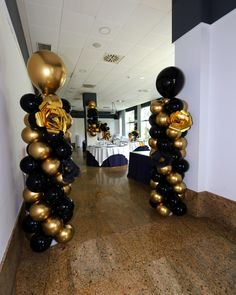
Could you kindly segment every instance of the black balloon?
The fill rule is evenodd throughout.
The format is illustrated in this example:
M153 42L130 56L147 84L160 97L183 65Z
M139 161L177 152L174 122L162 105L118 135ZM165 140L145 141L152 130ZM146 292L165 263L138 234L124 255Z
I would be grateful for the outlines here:
M38 172L36 172L29 175L26 181L26 185L30 191L37 192L45 191L47 189L48 181L47 177L42 173Z
M155 119L156 119L156 115L154 114L152 114L149 118L149 122L151 126L155 125L156 124Z
M172 149L173 144L171 140L172 139L166 138L160 138L159 140L158 138L157 144L157 148L161 151L170 151L171 147Z
M63 108L67 113L70 113L72 108L71 109L71 105L69 101L65 99L60 99L62 100Z
M72 155L72 151L73 151L72 147L69 143L65 143L60 146L58 146L55 150L56 155L60 158L63 159L65 159L71 156Z
M155 139L165 136L165 129L160 127L161 126L155 125L154 125L150 128L149 132L150 136Z
M166 113L171 114L173 112L179 111L183 109L183 103L180 99L176 98L171 99L167 104L165 104L164 108L165 112L168 112Z
M27 156L23 158L20 163L20 168L23 172L28 174L31 173L39 168L39 162L34 159L34 158L30 156Z
M185 137L187 135L188 131L186 131L182 133L181 137Z
M28 117L28 121L32 129L41 129L37 124L36 122L35 113L30 113Z
M181 201L179 202L174 206L173 206L171 210L173 213L174 214L178 216L181 216L187 213L187 209L186 205L182 202Z
M157 189L157 192L164 196L167 196L173 193L173 190L171 185L167 183L159 183L159 186L158 184L156 191Z
M185 172L188 171L189 167L189 163L184 159L179 159L181 160L174 161L172 165L173 166L173 170L176 172L180 173L180 174Z
M161 71L157 77L156 82L156 86L157 90L163 97L168 98L172 98L176 96L181 90L184 84L184 75L181 70L176 67L171 66L173 67L168 67Z
M155 168L153 169L152 170L151 174L151 178L154 182L158 182L159 183L161 181L163 181L164 177L163 175L159 174Z
M24 95L23 95L20 100L20 104L23 110L28 113L33 113L38 111L39 110L39 106L42 102L42 98L39 96L34 95L36 94L29 93Z
M26 202L24 202L24 208L28 213L30 209L30 207L35 203Z
M36 252L42 252L46 250L50 247L52 241L52 237L46 235L42 233L36 233L31 237L30 244L32 250Z
M176 193L172 193L174 194L165 195L164 198L164 202L167 207L170 208L171 211L173 207L174 208L180 201L180 199Z
M64 197L60 199L58 203L56 204L55 209L57 212L62 211L73 211L74 209L74 204L73 200L66 196L64 196Z
M59 133L51 133L45 132L44 136L45 140L46 142L47 140L47 143L53 147L58 147L66 143L64 139L64 134L61 130Z
M149 200L149 203L152 208L156 208L158 204L154 202L151 200Z
M33 220L30 215L26 215L23 220L22 222L22 226L23 230L27 233L34 233L41 230L41 223L38 221Z
M56 185L50 188L46 191L45 191L43 199L44 202L52 206L55 206L59 201L60 203L60 199L64 197L64 192L61 186Z
M62 213L64 212L60 212L60 218L64 221L62 222L66 223L72 219L73 215L73 211L70 211L66 212Z

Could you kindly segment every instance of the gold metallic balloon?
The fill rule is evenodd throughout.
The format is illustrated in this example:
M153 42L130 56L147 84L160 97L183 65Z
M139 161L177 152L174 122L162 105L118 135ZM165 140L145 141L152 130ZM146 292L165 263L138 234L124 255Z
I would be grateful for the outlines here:
M162 204L161 204L157 206L157 210L160 215L163 216L169 216L170 212L170 211L167 207Z
M179 173L175 172L171 172L167 177L168 178L166 178L169 183L173 185L175 185L181 182L182 182L182 177Z
M42 228L44 232L46 235L55 236L58 234L63 227L63 223L61 219L54 217L48 217L42 224Z
M153 114L157 114L161 112L163 109L163 103L161 101L155 100L156 101L152 101L150 106L150 110Z
M68 130L67 130L64 135L64 137L66 141L70 141L72 137L72 133Z
M68 129L72 126L73 122L73 119L71 115L69 114L67 114L67 120L66 125L67 123L67 129Z
M66 79L66 70L63 62L59 56L52 52L47 50L41 50L32 54L28 61L27 66L28 73L31 80L35 87L42 91L43 94L49 94L54 93L61 87L62 87Z
M92 100L88 102L88 107L91 108L96 108L96 102Z
M154 182L153 180L150 180L150 185L152 189L156 189L156 188L158 184L158 182Z
M27 188L26 187L23 191L23 198L25 202L29 202L31 203L36 202L40 200L43 194L40 192L33 192L31 191Z
M54 175L58 172L60 165L60 161L56 158L47 158L47 159L43 161L41 166L43 171L47 174L50 175Z
M185 193L186 189L186 186L184 182L182 182L177 184L173 187L173 188L175 192L179 193L177 194L181 194Z
M66 185L62 187L65 194L68 195L70 194L72 187L71 189L71 184L67 184L69 185Z
M34 142L30 144L28 150L30 155L37 160L43 160L49 157L51 152L51 150L50 146L46 145L45 143L39 142Z
M151 148L150 152L150 156L151 156L158 150L156 149L155 149Z
M189 112L182 110L180 111L174 112L170 114L170 123L169 128L179 131L183 132L189 130L192 125L192 118Z
M73 237L74 233L74 229L72 225L68 224L67 223L56 236L55 239L58 243L64 243L70 241Z
M173 143L175 147L181 150L186 148L187 144L187 140L185 138L181 137L179 138L177 138Z
M182 135L181 131L177 131L169 128L167 128L166 131L167 136L171 138L177 138L181 137L181 133Z
M96 132L92 131L91 133L90 131L90 135L93 137L96 136Z
M149 138L148 143L151 148L156 149L157 149L157 140L152 138Z
M186 157L186 150L184 149L182 150L180 150L180 151L182 158Z
M170 99L168 98L163 98L161 99L163 103L164 104L165 104L169 103Z
M43 95L43 102L49 103L52 107L52 104L54 108L63 108L63 104L62 101L58 95L54 94L50 94L46 95ZM40 110L42 105L42 103L40 106Z
M37 130L34 130L29 127L25 127L22 131L21 136L23 140L23 141L29 144L29 143L39 141L41 137L41 132Z
M63 178L62 174L60 173L58 173L55 177L56 182L63 185L68 185L69 183L64 181Z
M166 113L160 112L156 117L155 121L157 125L166 127L167 126L169 125L169 117Z
M155 191L157 190L152 190L150 196L150 200L155 203L161 203L163 201L163 197L159 194Z
M171 173L172 170L172 166L170 165L166 165L168 166L160 167L157 169L159 173L163 175L167 175Z
M50 213L50 208L47 206L41 203L37 203L39 204L33 204L30 208L30 212L29 210L30 216L31 216L33 220L38 221L43 221L47 219L49 217Z
M101 131L99 130L101 129L97 128L94 130L98 133Z
M96 129L97 125L96 124L92 124L92 128L95 129Z
M29 127L30 127L29 120L28 122L29 114L26 114L24 117L24 124Z

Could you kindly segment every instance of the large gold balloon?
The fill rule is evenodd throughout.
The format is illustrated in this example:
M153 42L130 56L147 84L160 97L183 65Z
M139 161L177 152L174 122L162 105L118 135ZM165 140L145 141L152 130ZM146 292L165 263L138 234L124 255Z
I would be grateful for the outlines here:
M42 193L38 192L33 192L31 191L27 188L25 188L23 192L23 198L25 202L29 202L31 203L36 202L40 200L42 196Z
M38 221L43 221L47 219L49 217L50 213L50 208L47 206L43 204L37 203L39 204L33 204L30 208L30 212L29 210L30 216L31 216L33 220Z
M157 150L157 148L153 149L155 148L151 148L150 152L150 156L152 156Z
M157 140L152 138L149 138L148 143L151 148L156 149L157 149Z
M163 197L159 194L155 191L157 190L152 190L150 196L150 200L155 203L161 203L163 201Z
M62 187L65 194L68 195L70 194L72 187L71 189L71 184L67 184L69 185L66 185Z
M41 137L41 132L37 130L34 130L29 127L25 127L22 131L21 136L23 140L23 141L29 144L29 143L39 141Z
M66 141L70 141L72 137L72 133L68 130L67 130L64 135L64 137Z
M66 70L63 62L59 56L54 53L50 51L45 50L41 50L32 54L28 61L27 66L28 73L31 80L35 87L39 89L44 94L50 94L54 93L61 87L62 87L66 79Z
M43 171L47 174L50 175L55 175L57 173L60 166L60 161L56 158L47 158L47 159L43 161L41 166Z
M97 133L93 131L91 133L90 131L90 135L93 137L97 135Z
M155 121L157 125L165 127L169 125L169 117L166 113L160 112L156 117Z
M182 150L180 150L180 151L182 158L186 157L186 150L184 149Z
M57 235L56 234L55 240L60 243L64 243L70 241L73 237L74 233L74 229L72 225L68 224L66 224Z
M42 228L43 230L46 235L55 236L59 233L63 226L63 222L58 218L54 217L48 217L42 224Z
M173 143L175 147L181 150L186 148L187 144L187 140L185 138L181 137L179 138L177 138Z
M166 131L167 136L171 138L177 138L181 137L181 134L183 134L179 131L174 130L169 128L167 128Z
M184 194L186 190L186 186L184 182L183 182L176 184L173 188L175 192L177 192L179 194Z
M63 185L68 185L69 183L64 181L63 178L62 174L60 173L58 173L55 177L56 182Z
M173 185L175 185L181 182L182 182L182 177L179 173L175 172L171 172L167 177L168 178L166 178L169 183Z
M28 122L29 114L26 114L24 117L24 124L29 127L30 127L29 120Z
M49 157L51 152L51 148L47 145L45 143L39 142L34 142L29 145L28 151L31 156L37 160L43 160Z
M160 215L163 216L169 216L170 212L170 211L167 207L162 204L161 204L157 206L157 210Z
M155 100L156 101L152 101L150 106L150 110L153 114L157 114L161 112L163 109L163 103L161 101Z
M92 100L88 102L88 107L91 108L96 108L96 102Z
M168 166L160 167L157 169L159 173L163 175L167 175L171 173L172 170L172 166L170 165L166 165Z
M150 180L150 185L152 189L156 189L156 188L158 184L158 182L154 182L153 180Z

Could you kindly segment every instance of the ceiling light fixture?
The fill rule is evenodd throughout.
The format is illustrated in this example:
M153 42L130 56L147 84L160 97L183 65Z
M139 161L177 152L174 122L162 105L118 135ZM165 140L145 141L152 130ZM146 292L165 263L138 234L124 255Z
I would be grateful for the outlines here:
M96 42L91 45L95 48L100 48L101 46L101 44L97 42Z
M117 103L123 103L125 101L123 100L116 100Z
M107 35L111 33L111 29L109 27L105 26L99 28L99 33L103 35Z
M141 76L143 77L140 77L141 80L145 79L145 77Z

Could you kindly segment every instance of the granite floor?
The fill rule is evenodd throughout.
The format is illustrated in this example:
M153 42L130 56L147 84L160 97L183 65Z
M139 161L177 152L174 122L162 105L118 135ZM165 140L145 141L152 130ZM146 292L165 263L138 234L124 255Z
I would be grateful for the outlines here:
M195 218L190 216L162 218L148 205L149 193L149 187L127 179L127 167L107 168L98 168L86 167L80 157L81 176L74 184L71 196L76 204L76 211L72 222L76 229L75 237L71 242L65 245L56 245L46 252L40 254L34 253L30 250L28 241L25 239L22 251L21 260L18 270L16 284L17 295L29 294L35 295L137 295L166 294L170 295L199 294L236 294L236 237L218 224L206 219Z

